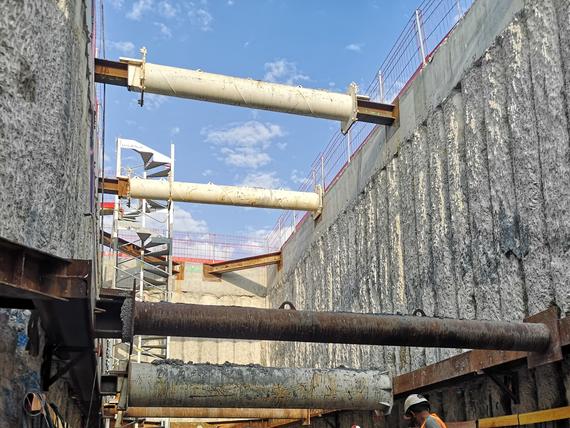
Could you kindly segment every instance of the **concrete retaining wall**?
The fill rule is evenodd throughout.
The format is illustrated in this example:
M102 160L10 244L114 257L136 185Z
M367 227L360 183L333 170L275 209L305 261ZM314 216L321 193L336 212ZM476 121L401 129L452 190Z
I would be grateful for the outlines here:
M184 270L184 280L176 280L175 287L171 300L172 302L214 305L257 307L266 307L267 277L265 268L258 268L222 274L220 281L209 281L203 279L202 264L186 263ZM261 341L232 340L222 339L192 339L171 337L170 342L170 358L177 359L187 362L221 364L228 362L239 364L254 364L268 365L267 359L268 347L267 342Z
M92 246L90 223L89 183L91 130L88 49L91 16L90 3L83 0L8 0L0 3L0 210L2 217L0 232L1 237L63 257L90 258ZM0 426L19 426L20 406L25 390L39 387L40 357L30 357L25 350L28 311L0 311L3 329L0 341ZM64 381L60 380L50 390L49 399L57 403L72 427L82 427L78 410L73 404Z
M271 308L289 299L300 309L412 314L415 309L422 309L428 316L517 320L542 310L555 301L565 312L570 310L570 145L569 133L570 71L570 4L569 0L514 1L477 0L466 16L399 100L401 117L398 130L378 131L373 141L364 148L326 196L323 219L315 224L309 220L283 248L284 266L282 274L275 274L268 290ZM462 350L303 344L274 344L271 349L271 365L330 367L344 365L357 368L382 367L397 375L452 356ZM537 376L526 381L522 407L533 408L566 402L564 387L558 388L568 372L557 365L537 370ZM505 408L489 409L491 383L482 379L484 386L461 395L438 392L452 418L475 417L505 413ZM359 421L367 427L374 421Z

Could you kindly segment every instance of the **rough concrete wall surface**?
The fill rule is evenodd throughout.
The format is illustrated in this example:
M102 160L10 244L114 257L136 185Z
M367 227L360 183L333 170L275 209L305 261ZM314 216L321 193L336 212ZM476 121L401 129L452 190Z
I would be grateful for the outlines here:
M10 0L2 2L0 18L0 153L0 208L6 221L0 222L0 236L63 257L86 258L90 254L89 233L89 187L89 164L90 120L88 61L88 28L86 22L86 5L83 0L55 1Z
M90 224L89 184L91 130L88 63L89 11L84 0L8 0L0 3L0 208L4 220L0 222L0 237L62 257L89 258L91 253ZM36 386L40 360L29 357L19 344L13 347L10 337L20 337L17 342L25 341L25 328L29 314L16 311L1 311L0 315L12 320L3 333L0 345L8 351L1 353L2 387L5 412L0 410L0 426L15 426L14 414L19 408L23 386ZM53 399L67 397L67 391L55 385Z
M269 305L276 308L283 300L291 300L298 309L410 314L419 308L429 316L519 321L556 303L566 312L570 311L570 167L569 110L570 95L568 35L570 31L569 0L531 0L524 2L505 25L493 27L489 9L517 3L479 0L401 98L400 130L385 142L380 152L391 154L338 215L325 226L302 225L303 248L294 237L283 249L284 255L297 253L297 257L269 287ZM271 346L272 365L330 367L342 365L357 368L382 367L397 375L442 360L463 350L278 343ZM497 386L483 377L477 384L460 389L434 391L431 397L437 409L453 420L503 414L512 411L511 403L502 404ZM532 372L520 369L522 403L515 409L530 410L567 404L568 367L567 363L539 368ZM470 52L469 41L483 26L486 34L495 30L494 42L462 70L452 70L453 58ZM458 78L438 100L443 80L455 74ZM391 424L397 425L401 402L396 402ZM362 422L366 427L376 423L370 418ZM345 174L365 163L350 165ZM329 193L339 190L336 183ZM379 139L369 144L381 144Z
M213 305L257 307L266 307L267 284L266 268L258 268L222 274L220 281L210 281L203 279L202 264L186 263L184 270L184 279L176 281L174 291L171 298L171 302ZM219 339L178 338L170 337L169 358L198 363L222 364L228 362L239 364L253 364L268 365L267 356L267 343L262 341L254 341Z

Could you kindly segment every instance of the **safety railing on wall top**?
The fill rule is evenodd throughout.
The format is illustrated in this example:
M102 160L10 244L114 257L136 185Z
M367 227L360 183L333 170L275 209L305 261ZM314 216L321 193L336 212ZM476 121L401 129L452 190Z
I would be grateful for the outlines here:
M376 101L392 103L423 68L433 53L467 11L474 0L424 0L410 17L405 26L372 80L363 94ZM339 131L335 132L325 147L310 166L309 173L299 186L299 191L311 191L319 184L325 191L331 188L359 151L372 137L378 126L373 124L357 122L352 127L348 134L344 135ZM267 235L267 246L274 248L280 248L296 230L307 216L294 211L285 211L278 219L272 231Z

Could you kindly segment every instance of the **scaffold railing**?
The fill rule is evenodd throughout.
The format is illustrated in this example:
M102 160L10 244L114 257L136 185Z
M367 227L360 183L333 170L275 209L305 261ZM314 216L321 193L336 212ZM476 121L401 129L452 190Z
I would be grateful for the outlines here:
M419 73L428 62L435 51L467 11L474 0L424 0L412 14L367 88L363 93L375 101L392 103ZM361 122L356 122L345 136L339 131L334 133L326 146L315 159L309 169L309 173L299 186L299 191L312 191L318 184L326 191L332 187L353 159L368 141L372 140L380 125ZM268 247L280 248L296 230L307 216L293 211L285 211L278 219L274 227L267 236Z

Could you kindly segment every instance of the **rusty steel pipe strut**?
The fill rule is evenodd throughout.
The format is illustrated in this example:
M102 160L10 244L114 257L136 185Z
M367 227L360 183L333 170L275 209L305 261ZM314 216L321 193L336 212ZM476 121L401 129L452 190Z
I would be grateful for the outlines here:
M129 341L133 335L146 335L261 340L401 346L525 351L542 352L548 348L551 338L551 331L545 324L496 321L464 320L440 318L393 315L334 312L321 312L243 307L156 302L133 302L128 298L122 308L123 339Z
M375 369L362 370L342 368L331 369L262 367L258 365L240 365L227 363L222 365L206 364L185 364L178 360L163 360L155 364L131 362L129 366L127 394L129 407L161 407L282 408L298 409L331 407L335 409L376 410L389 411L392 404L392 392L391 379L387 371Z

